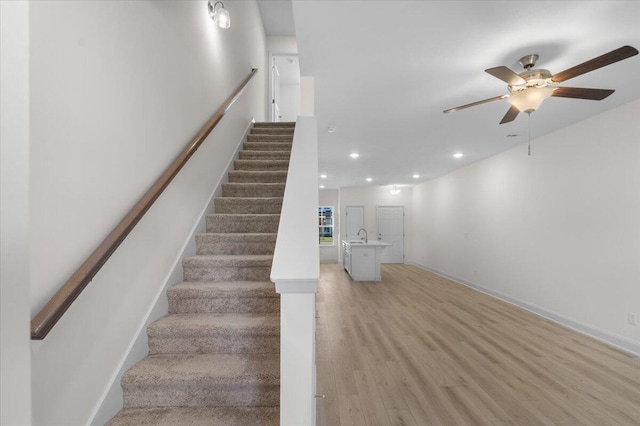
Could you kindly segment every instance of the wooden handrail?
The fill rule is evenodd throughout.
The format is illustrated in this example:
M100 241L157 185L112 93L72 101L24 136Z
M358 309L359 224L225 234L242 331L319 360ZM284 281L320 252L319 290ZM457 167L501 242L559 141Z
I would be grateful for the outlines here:
M183 151L171 164L104 240L31 321L31 340L42 340L49 332L110 257L190 158L200 146L230 108L243 93L247 85L253 78L258 70L253 68L250 74L215 113Z

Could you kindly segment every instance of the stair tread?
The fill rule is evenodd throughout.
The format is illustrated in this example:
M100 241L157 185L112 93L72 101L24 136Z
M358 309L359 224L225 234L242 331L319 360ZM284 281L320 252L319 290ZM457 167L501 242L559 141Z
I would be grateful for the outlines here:
M123 386L130 385L147 385L156 386L187 385L196 384L203 387L210 385L239 387L258 384L264 385L279 386L279 357L272 354L216 354L165 354L149 355L136 364L127 372L122 377Z
M271 204L280 203L283 201L283 197L216 197L216 199L224 202L240 204L254 202L264 204Z
M195 236L198 238L209 236L214 236L222 238L231 238L235 240L252 240L256 239L261 240L269 240L275 238L277 235L277 233L202 233Z
M189 259L196 260L218 261L220 262L233 261L234 263L238 262L239 263L247 261L270 261L273 259L273 255L261 255L246 254L242 255L198 255L188 256L184 258L185 260Z
M213 213L211 214L207 214L207 216L231 217L238 216L242 218L260 218L258 219L275 218L276 216L280 216L280 214L274 213Z
M253 335L264 334L279 334L280 318L278 314L229 314L207 313L185 313L168 315L150 324L147 330L148 337L175 337L202 336L220 334L221 331L234 333L245 332Z
M240 153L258 154L267 155L289 155L290 157L291 151L289 150L280 151L278 150L248 150L244 149L246 150L241 150Z
M265 182L267 183L259 182L226 182L221 185L232 187L254 186L277 187L284 187L286 183L278 182Z
M140 407L138 408L127 408L123 410L106 425L109 426L209 426L213 425L220 426L227 426L248 425L275 426L279 425L279 407Z
M219 282L207 281L186 281L169 288L168 293L170 297L183 299L192 298L200 298L245 297L265 297L276 298L280 296L275 291L274 284L268 281L223 281Z

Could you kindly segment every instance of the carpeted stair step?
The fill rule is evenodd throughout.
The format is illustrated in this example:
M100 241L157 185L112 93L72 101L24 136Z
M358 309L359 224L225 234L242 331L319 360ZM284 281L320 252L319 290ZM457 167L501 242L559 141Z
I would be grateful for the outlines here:
M219 197L214 200L215 212L218 214L280 214L283 197L256 198L248 197Z
M211 214L206 216L206 228L208 233L277 233L280 216L279 214Z
M250 313L261 314L276 313L280 311L280 298L273 284L268 281L259 282L253 281L225 281L220 282L184 282L168 288L169 314L188 313Z
M234 426L243 425L266 426L279 426L279 407L147 407L141 408L128 408L122 411L107 424L107 426L179 426Z
M280 320L278 314L266 315L232 314L173 314L162 318L149 325L147 329L149 354L204 353L270 353L275 354L279 353L280 343Z
M285 127L279 126L281 127L252 127L250 134L271 134L288 135L289 137L293 136L295 128L293 127Z
M188 281L268 281L270 278L270 274L273 255L197 255L184 258L182 262L184 279Z
M121 377L124 391L125 408L136 407L191 406L277 406L279 402L279 357L268 354L165 354L147 356Z
M248 254L267 255L272 255L274 251L277 233L207 233L195 235L196 255L244 255Z
M275 144L273 145L282 144L291 144L293 140L293 135L283 135L273 134L269 135L253 134L248 134L245 144L257 143L266 144Z
M225 197L273 197L283 197L284 193L285 183L222 183L222 196Z
M294 128L295 126L295 122L258 122L254 123L253 128L270 128L289 127Z
M286 183L287 173L286 171L232 171L228 173L229 182L244 183L249 183L253 182L260 183Z
M269 151L247 150L243 150L239 152L239 159L242 160L290 160L290 151Z
M237 170L272 171L287 171L289 166L289 160L234 160L234 169Z
M281 141L263 142L248 142L244 143L243 148L244 150L263 151L286 151L290 152L292 148L292 144L291 141Z

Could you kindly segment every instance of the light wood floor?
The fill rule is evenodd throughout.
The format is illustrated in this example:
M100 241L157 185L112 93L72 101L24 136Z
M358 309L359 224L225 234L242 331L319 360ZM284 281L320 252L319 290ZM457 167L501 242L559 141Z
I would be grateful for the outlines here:
M381 283L352 281L338 264L323 264L317 299L317 379L319 392L327 396L318 400L318 425L325 425L516 425L640 425L640 359L493 298L436 275L408 265L383 265Z

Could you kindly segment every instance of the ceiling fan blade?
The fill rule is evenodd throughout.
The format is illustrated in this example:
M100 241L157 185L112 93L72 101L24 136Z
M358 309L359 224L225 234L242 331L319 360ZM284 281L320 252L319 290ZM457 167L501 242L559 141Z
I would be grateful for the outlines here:
M580 64L556 74L550 79L554 82L559 83L586 73L614 63L628 58L638 54L638 50L630 46L624 46L600 56Z
M600 100L604 99L613 93L616 90L606 89L576 88L570 87L558 87L553 90L552 96L557 97L574 98L579 99L596 100Z
M487 69L484 71L495 77L511 85L521 85L526 83L526 80L516 73L510 69L504 66L499 66L492 68Z
M445 113L449 113L458 111L467 108L475 106L494 101L504 99L509 97L509 95L500 95L502 96L498 96L491 98L486 99L468 104L448 109L443 111Z
M512 121L516 118L520 111L514 106L513 107L512 105L503 118L500 123L501 124L507 123Z

